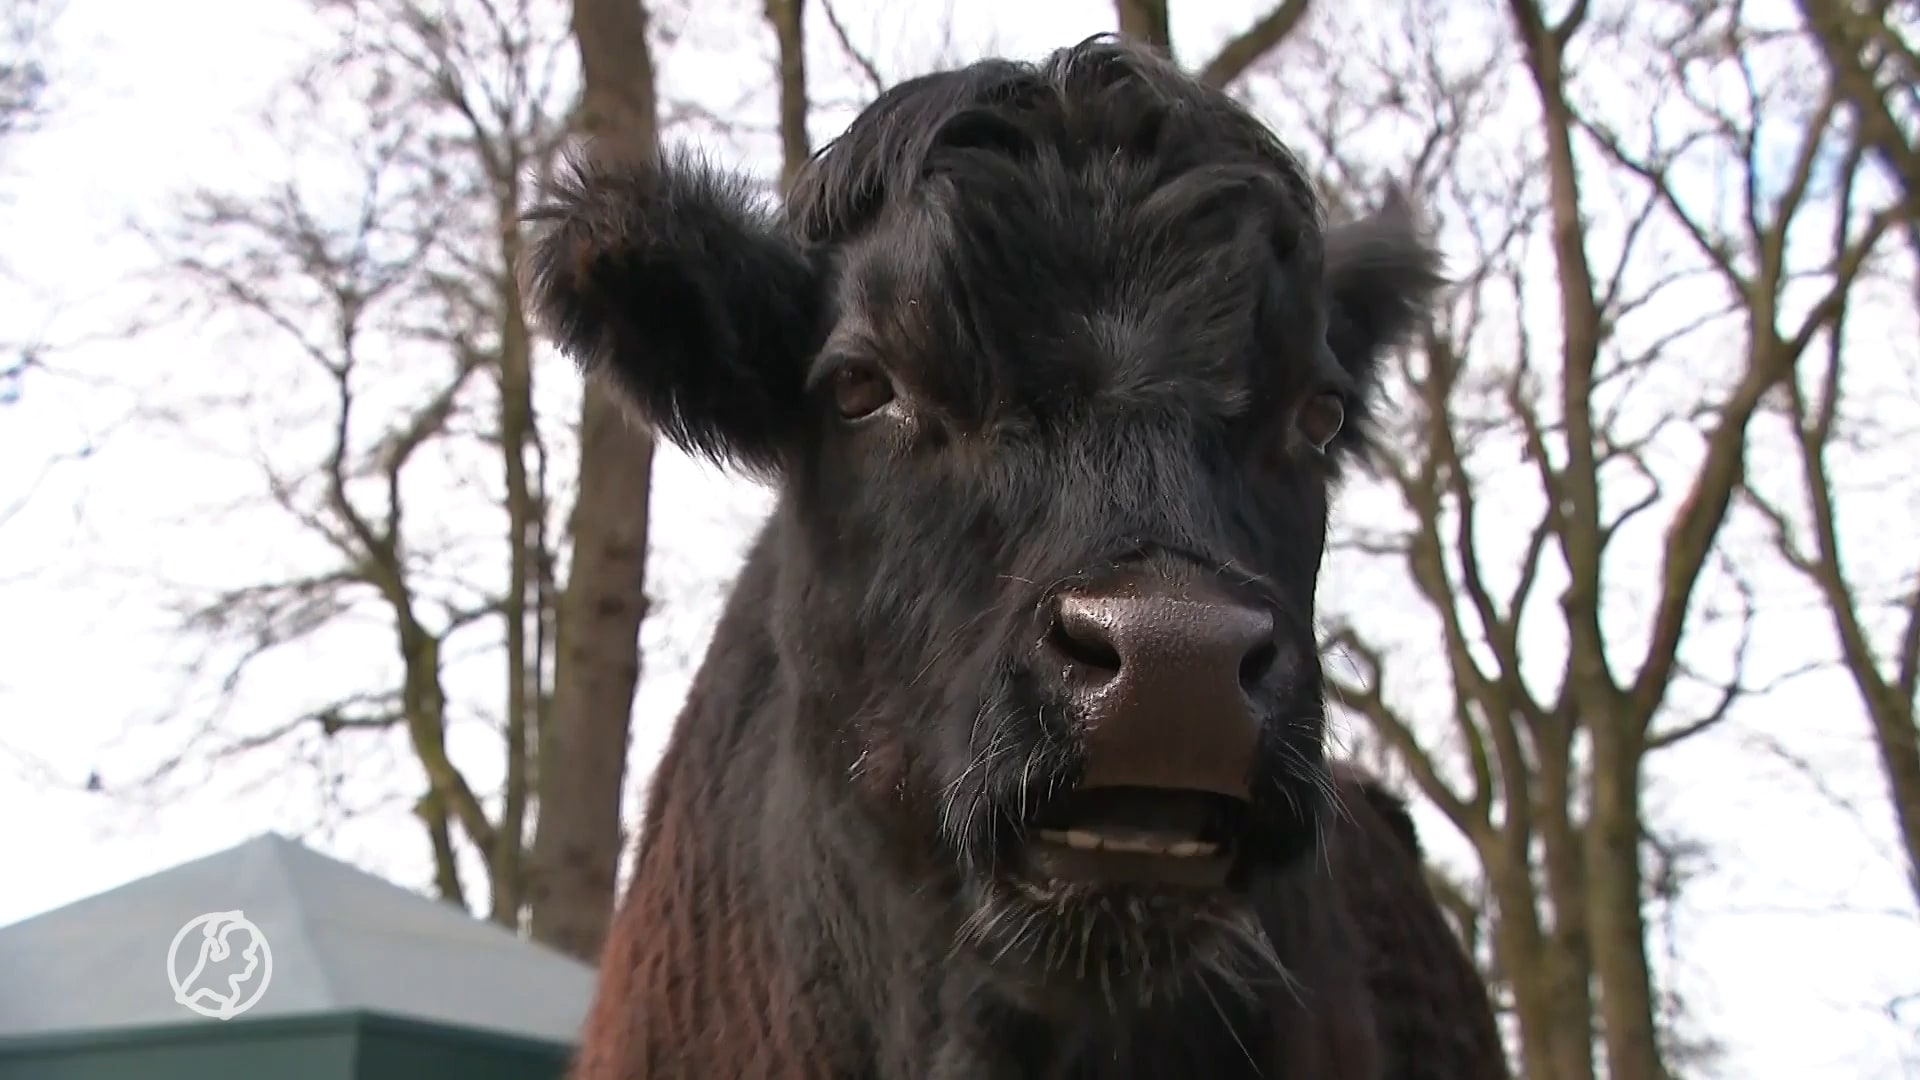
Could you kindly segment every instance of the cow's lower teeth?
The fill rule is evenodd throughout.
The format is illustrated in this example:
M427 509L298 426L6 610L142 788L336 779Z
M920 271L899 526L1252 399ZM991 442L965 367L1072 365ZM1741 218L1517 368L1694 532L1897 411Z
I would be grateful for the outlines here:
M1043 829L1038 832L1039 839L1085 851L1105 851L1189 858L1216 855L1220 846L1216 843L1191 839L1183 840L1164 839L1142 836L1124 836L1078 829L1057 830Z

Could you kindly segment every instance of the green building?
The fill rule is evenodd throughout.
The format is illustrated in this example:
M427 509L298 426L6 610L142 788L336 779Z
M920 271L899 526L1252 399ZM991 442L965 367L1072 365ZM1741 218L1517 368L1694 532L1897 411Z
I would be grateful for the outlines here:
M588 1005L595 973L587 965L272 833L0 929L0 1080L560 1080Z

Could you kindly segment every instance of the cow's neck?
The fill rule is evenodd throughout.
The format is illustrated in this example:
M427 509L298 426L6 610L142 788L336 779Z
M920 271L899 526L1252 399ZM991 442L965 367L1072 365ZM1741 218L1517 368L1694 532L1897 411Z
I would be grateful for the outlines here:
M1337 1069L1321 1032L1304 1030L1305 1016L1275 1002L1264 992L1242 997L1224 985L1195 983L1193 990L1154 1009L1115 1019L1052 1019L993 1005L991 991L946 1016L925 1075L940 1078L979 1077L994 1080L1142 1080L1159 1077L1258 1078L1273 1080L1302 1077L1325 1080L1371 1075Z

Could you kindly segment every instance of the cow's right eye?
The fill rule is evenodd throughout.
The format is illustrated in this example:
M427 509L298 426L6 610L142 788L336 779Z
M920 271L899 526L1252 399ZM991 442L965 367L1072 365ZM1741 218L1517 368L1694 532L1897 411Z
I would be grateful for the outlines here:
M1345 424L1346 411L1341 395L1331 392L1322 392L1314 396L1303 406L1297 421L1298 429L1316 451L1324 453Z
M878 369L864 365L849 365L836 370L831 379L831 388L835 406L842 419L850 421L859 420L876 412L894 400L895 393L890 379Z

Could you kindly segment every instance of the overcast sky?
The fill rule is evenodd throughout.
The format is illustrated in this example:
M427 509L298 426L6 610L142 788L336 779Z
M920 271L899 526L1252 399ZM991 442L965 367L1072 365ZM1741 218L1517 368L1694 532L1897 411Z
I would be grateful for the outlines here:
M22 404L0 407L0 509L37 482L36 500L0 534L0 875L1 925L274 829L304 834L309 843L413 887L425 887L430 867L403 790L347 824L311 831L325 792L310 786L212 784L146 808L80 791L86 777L175 747L145 726L166 711L185 652L158 632L166 623L148 581L156 568L175 581L216 581L237 562L270 560L278 538L211 517L237 462L179 435L108 423L128 406L187 384L239 378L246 350L204 328L177 327L132 339L91 341L65 357L71 370L112 373L113 390L70 376L33 381ZM1849 685L1812 679L1749 710L1741 729L1675 753L1657 768L1651 805L1713 847L1715 866L1680 910L1683 963L1676 973L1707 1031L1728 1043L1727 1078L1898 1077L1920 1053L1879 1010L1896 994L1920 992L1920 941L1897 865L1887 857L1879 791ZM51 127L7 149L0 175L0 340L71 340L127 311L126 276L144 253L121 227L130 216L162 214L177 191L221 177L270 175L273 164L250 124L255 108L315 43L299 4L280 0L69 0L57 62L77 80L61 86ZM650 668L637 715L635 761L645 769L665 735L723 586L766 499L762 492L668 453L659 468L655 575L673 578L664 611L646 629ZM955 37L963 54L989 46L1029 56L1111 26L1107 3L962 0ZM1176 39L1198 56L1251 15L1248 0L1177 6ZM896 72L931 45L931 30L845 4L850 25L882 28ZM360 758L318 764L346 792L377 791L398 766ZM1818 776L1798 775L1755 749L1754 732L1788 733L1818 765ZM272 670L290 695L345 660L340 655L292 657ZM755 37L729 74L751 79L773 46ZM93 444L92 460L43 471L48 457ZM669 56L665 70L684 89L702 65ZM757 2L739 2L733 26L758 35ZM1818 789L1852 797L1866 817L1851 817ZM706 50L727 32L705 27Z

